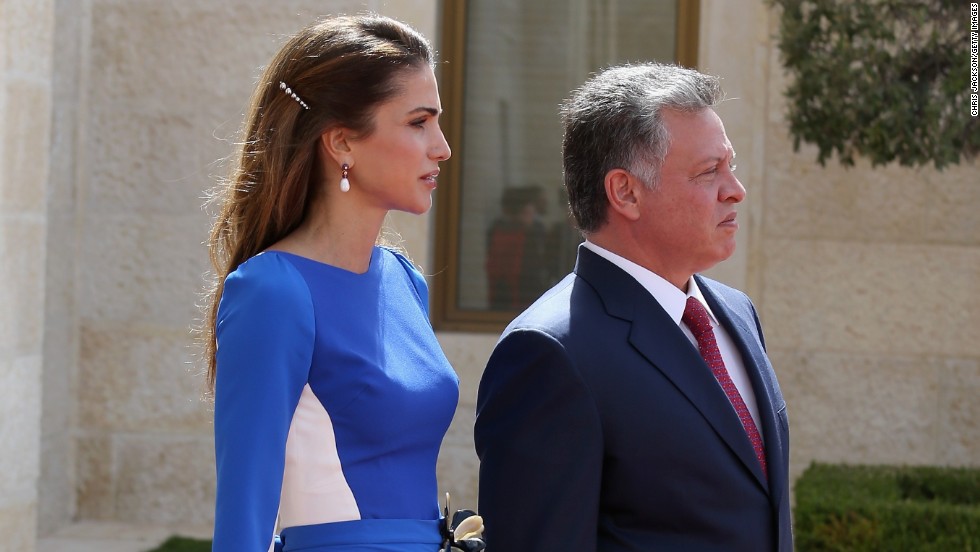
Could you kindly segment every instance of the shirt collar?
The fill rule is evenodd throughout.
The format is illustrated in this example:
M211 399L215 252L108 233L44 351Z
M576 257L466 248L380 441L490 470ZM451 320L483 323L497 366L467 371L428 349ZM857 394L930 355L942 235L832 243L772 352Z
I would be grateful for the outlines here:
M712 326L717 326L718 322L710 307L706 302L702 293L693 276L688 280L688 290L686 294L668 281L651 271L586 239L583 246L620 268L632 277L651 294L676 324L680 325L688 297L695 297L706 309L711 319Z

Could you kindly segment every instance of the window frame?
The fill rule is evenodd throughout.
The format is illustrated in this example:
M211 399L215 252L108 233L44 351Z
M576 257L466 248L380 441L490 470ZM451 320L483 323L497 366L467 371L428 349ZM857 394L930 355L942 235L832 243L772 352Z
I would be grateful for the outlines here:
M444 110L441 117L441 125L447 140L457 153L443 164L436 193L434 266L437 267L432 277L432 291L431 320L434 328L439 331L498 333L519 314L518 310L480 310L459 308L457 298L460 282L459 255L461 206L462 192L461 188L463 120L465 93L466 27L468 0L444 0L442 4L441 27L441 61L438 66L441 99ZM676 63L696 68L698 57L700 14L700 0L677 0Z

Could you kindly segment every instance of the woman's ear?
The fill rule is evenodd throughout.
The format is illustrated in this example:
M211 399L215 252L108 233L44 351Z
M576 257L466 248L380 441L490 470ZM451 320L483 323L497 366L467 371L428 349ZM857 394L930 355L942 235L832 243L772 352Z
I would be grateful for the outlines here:
M639 208L639 191L637 187L642 185L638 179L627 170L615 167L606 174L604 181L605 192L610 206L614 211L628 220L633 221L638 219L640 215Z
M350 142L353 134L347 129L342 127L334 127L322 133L320 139L320 146L328 156L334 160L339 165L346 163L350 166L353 166L353 160L351 157L351 151Z

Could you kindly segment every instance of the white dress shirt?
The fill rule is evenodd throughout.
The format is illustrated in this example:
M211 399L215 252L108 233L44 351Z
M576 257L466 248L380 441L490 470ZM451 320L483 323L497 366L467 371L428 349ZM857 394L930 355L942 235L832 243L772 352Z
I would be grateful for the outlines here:
M757 401L740 354L728 332L720 324L704 298L693 276L688 283L688 290L686 294L657 274L629 260L586 240L583 245L593 252L619 267L631 276L650 293L688 338L696 350L698 350L696 338L687 326L681 322L688 297L693 297L703 304L708 313L717 344L724 363L732 380L743 400L764 440L758 412Z

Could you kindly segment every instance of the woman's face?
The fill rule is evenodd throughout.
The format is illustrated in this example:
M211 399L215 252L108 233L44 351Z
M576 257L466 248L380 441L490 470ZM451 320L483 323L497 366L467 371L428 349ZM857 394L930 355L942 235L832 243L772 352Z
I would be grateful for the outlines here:
M398 210L418 214L426 212L432 205L431 195L436 186L436 180L439 173L439 162L450 158L451 151L439 125L439 119L442 109L434 73L431 67L426 66L409 72L398 79L401 90L396 96L379 106L373 114L374 130L368 137L350 140L351 167L349 173L350 189L349 194L356 195L367 204L386 210Z

